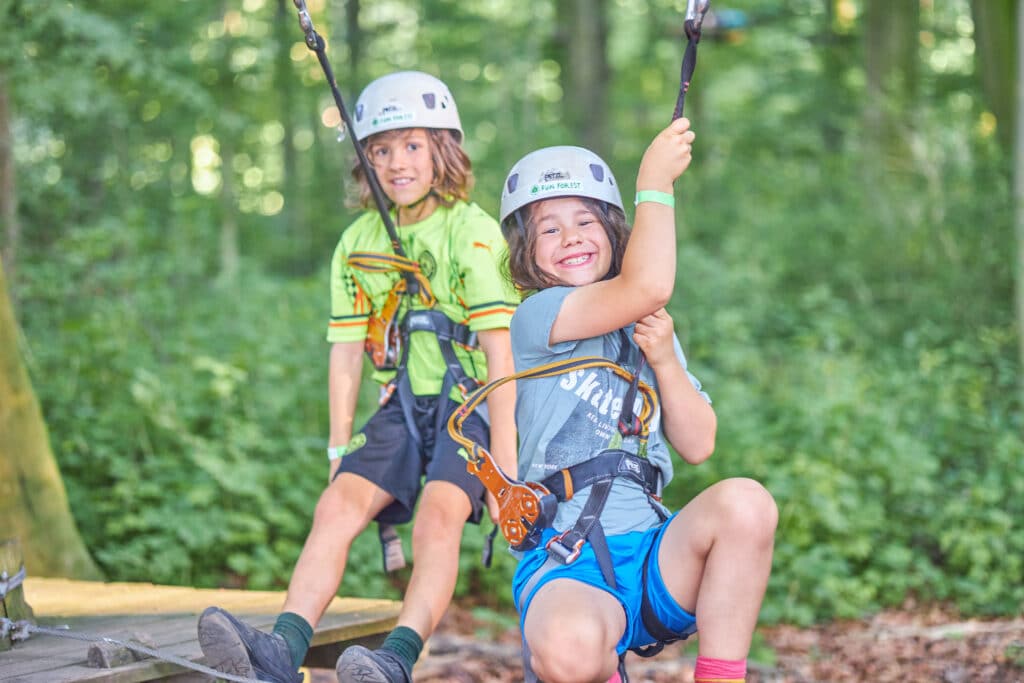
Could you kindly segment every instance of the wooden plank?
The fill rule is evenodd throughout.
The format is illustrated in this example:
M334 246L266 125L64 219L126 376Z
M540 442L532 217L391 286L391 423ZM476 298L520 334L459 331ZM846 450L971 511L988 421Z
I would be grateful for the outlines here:
M146 634L162 651L202 663L196 633L197 617L209 605L218 605L240 616L254 627L270 631L283 603L282 592L191 588L143 584L83 582L69 580L30 577L25 583L25 593L35 608L39 624L47 626L68 625L73 632L125 640L133 634ZM173 677L189 670L177 665L157 660L143 660L112 669L92 669L85 666L89 643L58 636L35 634L27 641L16 644L14 649L0 654L0 680L21 683L131 683ZM321 662L351 642L372 642L394 627L401 603L385 600L335 597L315 630L308 661Z

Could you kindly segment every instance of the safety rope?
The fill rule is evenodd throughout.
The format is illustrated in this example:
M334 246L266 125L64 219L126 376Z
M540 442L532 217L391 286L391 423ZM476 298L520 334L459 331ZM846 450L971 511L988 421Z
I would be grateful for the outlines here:
M26 575L26 571L24 565L13 577L9 576L6 570L0 571L0 599L3 599L10 592L12 592L21 585Z
M487 450L464 435L463 424L468 417L487 397L493 391L507 382L523 379L549 378L576 370L582 370L594 368L605 368L632 384L635 380L642 399L641 411L637 417L640 427L637 435L639 442L639 454L642 458L646 453L650 423L658 403L657 394L651 386L645 382L635 379L634 374L617 364L605 358L597 356L585 356L577 358L548 363L495 380L479 388L470 394L466 401L454 412L449 420L449 432L452 438L467 449L469 462L474 462L483 454L490 455Z
M71 631L67 626L53 628L36 625L26 620L14 621L6 617L0 617L0 639L9 638L15 642L27 640L31 634L48 635L91 643L106 643L126 648L135 652L198 672L216 679L238 683L269 683L261 679L251 678L221 672L179 656L133 642Z
M374 273L399 272L404 278L408 275L413 277L419 285L418 294L423 305L429 308L434 306L437 300L433 292L429 281L423 273L418 262L404 256L371 252L352 252L347 259L347 264L351 267L365 272Z
M304 33L306 46L314 52L320 64L340 115L351 139L359 164L362 169L375 204L390 240L393 251L398 257L406 258L397 231L389 213L388 202L372 165L366 156L363 146L355 135L354 126L352 120L341 96L334 73L326 54L326 42L315 29L305 0L292 0L298 12L299 24ZM402 272L407 281L407 291L416 292L418 280L407 272Z
M704 17L710 6L710 0L688 0L687 11L684 22L684 30L688 40L681 65L679 90L672 118L673 122L682 117L685 99L696 66L697 48L701 35L701 28ZM632 407L637 389L636 384L646 363L646 356L641 351L636 367L633 381L628 389L622 413L620 414L619 427L623 433L635 434L637 428L633 419Z

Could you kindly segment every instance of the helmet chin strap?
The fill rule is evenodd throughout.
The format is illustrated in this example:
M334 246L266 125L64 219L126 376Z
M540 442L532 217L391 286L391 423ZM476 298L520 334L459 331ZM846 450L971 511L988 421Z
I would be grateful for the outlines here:
M407 205L395 207L399 210L412 210L419 206L429 199L432 196L438 196L435 188L431 187L421 198Z

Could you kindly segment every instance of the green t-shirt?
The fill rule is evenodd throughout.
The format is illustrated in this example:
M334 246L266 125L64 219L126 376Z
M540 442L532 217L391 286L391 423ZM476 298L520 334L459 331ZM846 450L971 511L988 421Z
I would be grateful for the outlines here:
M497 222L476 205L459 201L451 208L439 207L424 221L397 228L402 247L408 257L418 262L437 299L435 307L455 322L467 324L472 331L508 328L519 297L510 282L502 274L501 264L506 260L507 247ZM333 343L365 340L369 316L383 305L390 291L401 276L398 272L367 272L350 267L347 260L354 251L394 255L380 214L368 210L344 231L335 250L331 266L331 315L326 339ZM413 332L409 341L408 370L413 392L417 395L435 395L440 392L446 368L435 336L428 332ZM481 381L486 381L486 359L481 349L467 350L456 344L455 351L467 374ZM384 384L393 377L395 371L374 371L374 380ZM425 308L419 298L406 296L403 301L417 309ZM452 397L459 401L458 391L453 390Z

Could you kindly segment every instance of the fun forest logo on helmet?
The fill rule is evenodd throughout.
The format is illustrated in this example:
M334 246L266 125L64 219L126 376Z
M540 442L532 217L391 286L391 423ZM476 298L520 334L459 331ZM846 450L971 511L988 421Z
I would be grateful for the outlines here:
M578 181L572 181L570 173L568 171L556 169L551 169L542 173L538 183L534 184L530 190L530 194L537 194L543 192L578 190L582 188L582 183Z
M397 105L392 104L383 106L372 121L371 125L376 126L399 122L406 122L414 120L415 116L413 112L404 110L403 108Z

